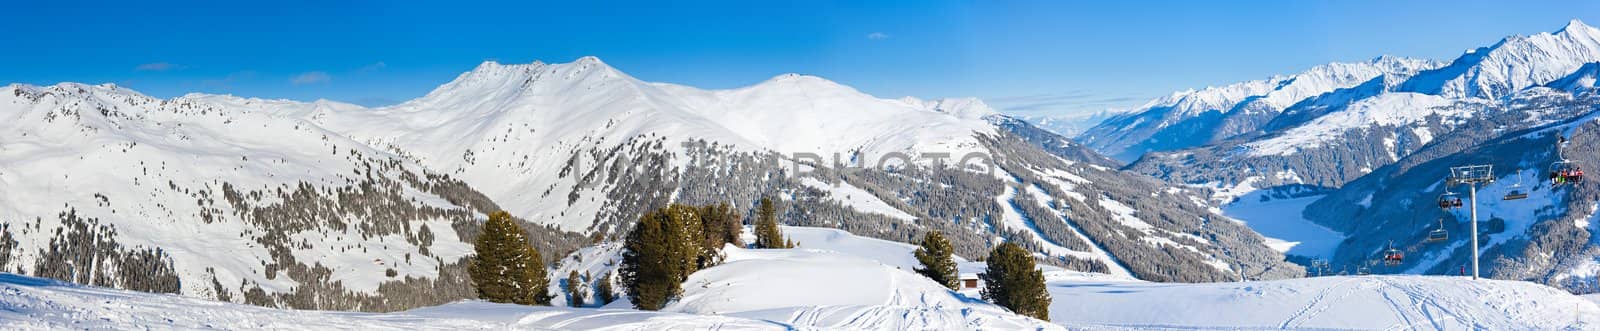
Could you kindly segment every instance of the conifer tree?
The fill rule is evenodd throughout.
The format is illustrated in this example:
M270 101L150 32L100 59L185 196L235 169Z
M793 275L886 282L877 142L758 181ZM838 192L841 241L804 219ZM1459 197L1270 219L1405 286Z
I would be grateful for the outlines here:
M569 272L566 285L566 289L570 298L569 302L572 307L580 307L584 306L584 302L587 295L583 281L576 270L574 270Z
M984 299L1007 308L1016 313L1048 321L1048 310L1051 300L1046 290L1042 273L1036 266L1031 253L1014 243L1006 242L994 248L987 260L987 271L979 275L986 284L981 292Z
M509 213L501 211L491 213L474 245L476 255L469 267L469 275L480 298L491 302L530 305L548 305L552 298L547 289L548 281L542 258L537 250L531 246L523 229L516 224Z
M959 277L957 265L953 258L953 245L938 231L931 231L925 235L918 249L914 251L914 256L922 266L914 269L918 273L927 277L944 286L953 290L958 288Z
M699 206L698 210L703 228L702 254L697 267L702 269L720 263L721 259L720 250L726 244L733 244L737 246L744 246L739 238L742 228L741 217L727 202L714 205Z
M608 272L599 278L596 290L596 298L598 305L603 306L608 304L615 300L612 285L611 273Z
M620 272L628 295L637 309L650 310L659 310L681 293L681 284L696 268L698 260L702 253L702 235L700 220L696 208L675 204L644 214L625 240Z
M754 229L757 236L756 248L792 248L792 243L786 241L786 238L782 234L777 222L776 215L776 208L769 198L763 198L760 202Z

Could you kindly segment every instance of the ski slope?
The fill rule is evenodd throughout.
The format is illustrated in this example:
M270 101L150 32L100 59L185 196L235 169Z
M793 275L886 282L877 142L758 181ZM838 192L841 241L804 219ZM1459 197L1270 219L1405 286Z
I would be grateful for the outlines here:
M1155 283L1048 268L1045 273L1053 300L1050 323L1015 315L966 294L952 292L911 272L910 245L854 236L837 230L785 226L785 232L809 248L784 250L727 248L728 262L693 274L686 283L684 297L658 312L632 310L624 299L601 308L534 307L467 301L394 313L359 313L282 310L177 296L97 288L11 274L0 274L0 319L8 329L33 330L76 329L324 329L425 330L535 329L590 330L734 329L738 330L1073 329L1465 329L1520 330L1592 329L1600 325L1600 306L1591 300L1534 283L1435 276L1321 277L1274 281L1192 284ZM581 269L600 272L614 246L585 251ZM981 272L983 263L961 261L962 272Z
M95 328L124 329L146 328L303 329L572 329L625 330L700 329L847 330L1062 329L1055 325L1010 313L1004 309L945 288L908 270L914 265L909 245L852 236L840 230L785 228L794 238L826 249L745 249L729 246L725 263L696 273L685 282L683 297L659 312L635 311L625 299L600 308L529 307L468 301L395 313L355 313L279 310L189 298L81 286L28 277L0 273L0 320L22 322L6 325L26 329ZM572 267L600 274L615 249L610 245L574 253L586 256ZM564 271L553 274L552 282L566 275Z
M1534 283L1515 281L1485 280L1475 281L1461 277L1423 276L1360 276L1356 277L1322 277L1273 281L1197 284L1168 284L1164 283L1056 281L1049 284L1050 293L1056 300L1050 309L1052 321L1066 326L1096 329L1274 329L1456 330L1469 329L1492 330L1578 330L1600 328L1600 307L1587 299Z
M524 306L473 301L466 301L396 313L362 313L286 310L220 302L188 297L98 288L10 274L0 275L0 320L8 330L115 329L235 329L320 330L448 330L565 329L608 330L697 329L785 330L787 326L750 319L636 311Z

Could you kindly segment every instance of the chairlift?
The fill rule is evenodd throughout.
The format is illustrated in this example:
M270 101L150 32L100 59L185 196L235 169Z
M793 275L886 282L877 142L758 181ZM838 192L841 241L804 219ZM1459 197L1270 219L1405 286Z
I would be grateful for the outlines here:
M1570 160L1563 159L1553 163L1550 167L1550 172L1549 176L1553 185L1571 184L1581 181L1584 175L1584 171L1578 166Z
M1551 165L1550 170L1550 177L1553 186L1558 185L1575 183L1581 181L1584 174L1582 169L1571 161L1565 158L1562 154L1562 149L1568 142L1567 138L1563 136L1558 136L1559 138L1556 150L1556 155L1559 160Z
M1443 222L1443 218L1441 218L1437 227L1429 232L1426 238L1426 242L1431 243L1440 242L1448 240L1448 232L1444 228Z
M1397 249L1391 248L1386 251L1383 258L1385 266L1397 266L1403 263L1404 255L1402 252Z
M1513 184L1512 188L1510 190L1502 199L1508 201L1511 200L1516 200L1525 199L1528 197L1528 193L1521 189L1521 184L1520 169L1517 176L1517 182Z
M1397 266L1403 263L1404 257L1404 253L1393 247L1392 240L1382 257L1383 263L1387 266Z
M1463 203L1460 197L1454 192L1447 192L1439 196L1438 203L1439 207L1443 209L1459 208L1463 206Z

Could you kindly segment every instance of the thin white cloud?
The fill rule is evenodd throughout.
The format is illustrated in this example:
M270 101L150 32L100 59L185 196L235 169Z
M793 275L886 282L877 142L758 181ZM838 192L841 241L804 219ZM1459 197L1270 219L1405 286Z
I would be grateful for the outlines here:
M305 85L310 84L325 83L331 80L331 76L325 72L319 71L312 71L303 73L292 78L290 81L293 85Z
M138 65L135 69L135 71L166 71L170 70L181 69L182 66L174 64L167 62L154 62L152 63L147 63Z
M880 40L887 39L890 37L888 34L881 32L873 32L866 35L866 38L870 40Z

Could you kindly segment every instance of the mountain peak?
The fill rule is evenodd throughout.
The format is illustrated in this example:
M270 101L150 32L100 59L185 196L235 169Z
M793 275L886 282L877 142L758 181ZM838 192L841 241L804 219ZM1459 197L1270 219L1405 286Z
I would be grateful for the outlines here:
M795 73L785 73L773 77L752 87L771 87L787 89L846 89L851 91L855 91L854 89L821 77Z
M577 59L573 63L581 65L608 65L597 57L592 55L590 56L584 56Z
M1571 31L1590 31L1594 30L1594 28L1586 24L1579 19L1574 18L1568 22L1565 26L1555 33L1565 33Z
M764 82L771 82L775 83L780 82L792 82L809 81L813 82L822 81L829 81L820 77L795 73L783 73L785 74L780 74L768 79Z
M1600 31L1574 18L1561 29L1553 33L1541 33L1530 35L1515 35L1504 38L1494 45L1473 50L1457 58L1447 66L1419 74L1400 86L1400 91L1455 97L1494 99L1525 88L1542 85L1563 77L1587 63L1600 61Z
M490 76L497 76L519 71L531 72L538 68L546 66L546 64L537 60L531 63L525 64L503 64L495 60L485 60L472 70L462 75L465 76L481 77Z

